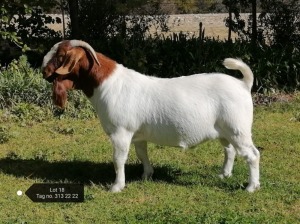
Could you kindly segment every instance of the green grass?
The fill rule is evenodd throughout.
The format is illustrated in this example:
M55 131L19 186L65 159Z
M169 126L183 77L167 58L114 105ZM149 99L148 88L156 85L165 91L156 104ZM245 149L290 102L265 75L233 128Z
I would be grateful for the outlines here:
M300 146L299 123L300 100L299 96L291 103L277 103L270 106L259 106L255 108L255 118L253 130L253 136L255 143L261 150L261 189L255 193L249 194L244 190L248 176L248 168L243 159L238 157L235 164L233 177L221 181L217 176L222 165L223 153L220 144L216 141L210 141L186 151L176 148L165 147L149 144L149 154L155 170L153 180L144 182L140 180L142 168L132 148L126 167L127 186L123 192L116 194L107 191L115 176L112 163L112 152L109 140L104 133L97 119L84 120L76 119L50 119L24 122L8 118L4 112L0 113L0 136L6 139L0 146L0 223L296 223L300 221ZM62 183L84 183L85 199L84 203L34 203L25 195L17 196L17 190L25 191L34 183Z

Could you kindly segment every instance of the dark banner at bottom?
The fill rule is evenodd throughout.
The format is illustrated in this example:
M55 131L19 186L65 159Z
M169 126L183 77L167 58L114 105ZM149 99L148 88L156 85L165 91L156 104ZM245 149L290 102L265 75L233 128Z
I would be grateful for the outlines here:
M41 183L41 184L37 183L39 184L34 184L24 193L34 202L83 202L84 200L84 185L82 184L45 184Z

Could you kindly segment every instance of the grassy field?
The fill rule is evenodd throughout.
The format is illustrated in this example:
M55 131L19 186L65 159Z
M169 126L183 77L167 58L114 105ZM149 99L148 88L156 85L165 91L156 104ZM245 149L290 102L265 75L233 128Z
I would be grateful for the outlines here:
M275 103L269 106L256 106L253 133L255 144L261 149L261 189L251 195L244 190L248 176L248 169L243 159L238 157L235 164L233 177L221 181L217 176L222 165L223 153L220 144L216 141L209 141L193 149L184 151L180 149L149 144L149 154L155 170L153 180L144 182L140 180L142 168L132 149L126 166L127 186L123 192L115 194L108 192L108 188L115 178L112 162L112 150L108 139L101 128L97 119L86 120L74 119L51 119L40 122L28 121L22 122L7 118L4 113L0 114L0 138L4 143L0 144L0 223L160 223L300 223L300 217L300 113L300 94L289 103ZM34 183L84 183L85 199L83 203L34 203L25 195L17 196L18 189L24 192Z

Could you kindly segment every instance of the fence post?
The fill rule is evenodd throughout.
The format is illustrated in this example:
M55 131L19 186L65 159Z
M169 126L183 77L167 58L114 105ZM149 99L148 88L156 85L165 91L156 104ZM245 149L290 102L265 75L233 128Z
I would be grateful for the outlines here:
M205 28L202 29L203 25L201 21L199 24L199 40L203 42L205 34Z

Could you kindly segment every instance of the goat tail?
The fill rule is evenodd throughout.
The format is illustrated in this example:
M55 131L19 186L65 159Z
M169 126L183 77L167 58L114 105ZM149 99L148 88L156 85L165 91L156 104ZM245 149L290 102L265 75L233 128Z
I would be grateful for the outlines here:
M246 85L250 92L252 87L254 79L254 76L249 66L242 61L242 60L231 58L226 58L223 63L224 66L228 69L234 70L238 70L243 74L244 78L242 79Z

